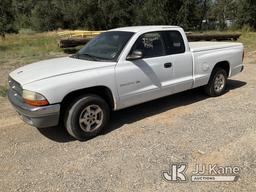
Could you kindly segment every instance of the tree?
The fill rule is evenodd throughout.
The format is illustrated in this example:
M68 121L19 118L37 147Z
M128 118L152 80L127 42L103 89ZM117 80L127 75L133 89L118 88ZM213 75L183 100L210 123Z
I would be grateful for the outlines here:
M132 17L133 13L131 8L134 4L134 1L130 0L124 0L120 1L114 0L110 0L106 1L102 0L98 0L97 3L98 10L104 25L104 28L107 29L118 27L120 27L130 25L132 24Z
M202 30L203 28L203 21L207 22L205 23L207 24L209 12L210 8L212 4L212 0L198 0L197 3L197 10L196 10L199 21L199 29Z
M14 12L12 6L12 1L10 0L1 0L0 3L0 35L4 38L6 33L15 32L16 32L16 30L14 26Z
M237 3L237 7L238 9L237 14L236 21L239 27L244 27L242 26L247 25L251 27L255 30L256 30L256 1L254 0L238 0Z
M57 6L62 16L61 19L63 28L73 29L77 29L79 27L81 28L86 27L86 21L88 17L88 10L89 5L87 0L58 0L54 1L56 8Z
M134 25L154 25L163 24L165 23L164 14L165 12L163 6L164 2L159 1L155 0L149 0L145 1L140 1L136 4L134 4L134 6L133 20Z
M15 19L15 25L18 29L23 28L31 28L31 12L35 6L37 2L37 0L12 0L13 2L13 8L15 15L14 13Z
M229 20L234 20L235 18L235 13L236 5L237 5L235 0L216 0L214 3L214 8L212 9L212 13L211 13L213 17L217 20L219 29L223 30L224 29L226 28L226 22L229 18Z
M177 16L182 5L182 1L180 0L171 0L173 1L167 0L160 0L162 1L154 0L144 0L139 1L135 1L137 2L133 5L134 14L133 12L133 17L132 21L133 21L135 25L148 25L152 24L159 25L176 25L179 23L177 17Z
M57 5L56 1L50 0L39 0L32 11L32 24L34 28L35 29L39 31L45 31L54 30L59 28L63 28L63 15L60 8Z
M43 31L54 30L58 28L71 29L84 28L90 30L101 30L124 26L137 25L180 25L187 29L194 30L199 29L203 29L203 21L213 20L218 23L219 29L225 29L227 19L235 21L239 27L249 25L256 30L256 1L250 0L160 0L97 0L1 0L0 3L0 33L2 34L22 28L32 28L39 31Z
M195 0L184 0L178 14L177 18L179 25L180 25L185 29L193 29L198 28L198 24L200 23L198 16L196 13L197 9L197 1Z

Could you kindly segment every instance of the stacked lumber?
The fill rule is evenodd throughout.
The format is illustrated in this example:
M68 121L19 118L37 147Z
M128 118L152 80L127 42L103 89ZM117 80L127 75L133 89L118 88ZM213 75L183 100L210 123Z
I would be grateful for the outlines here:
M72 48L77 46L84 45L90 40L105 31L81 31L75 30L77 31L69 31L59 32L58 34L61 38L58 43L59 47L62 48ZM194 34L190 32L187 32L186 35L187 35L188 41L192 42L195 41L236 41L241 35L242 34L234 33L227 34L227 33L206 34Z
M80 30L68 31L69 30L65 31L58 32L58 37L59 35L60 39L58 42L58 44L60 48L72 48L77 46L84 45L90 40L105 31L86 31Z
M66 30L68 31L62 31L57 33L60 38L92 38L102 33L102 32L106 32L104 31L90 31L78 30L70 31Z
M240 34L235 33L233 34L228 34L222 33L224 34L187 34L188 41L214 41L212 40L219 41L235 41L242 35Z
M71 48L76 47L81 45L85 45L87 42L91 40L91 38L69 38L65 39L60 39L58 43L58 46L61 48Z

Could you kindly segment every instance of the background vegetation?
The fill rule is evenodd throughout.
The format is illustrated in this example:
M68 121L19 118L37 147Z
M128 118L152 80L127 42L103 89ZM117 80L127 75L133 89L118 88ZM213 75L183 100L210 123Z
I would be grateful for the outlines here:
M180 25L187 30L225 29L227 26L227 20L232 21L232 28L240 28L244 27L256 30L256 0L0 0L0 32L3 37L4 33L13 32L18 32L21 28L30 29L38 31L48 31L55 30L59 28L64 29L73 29L82 28L92 30L101 30L130 25L142 25L155 24Z
M160 25L164 24L171 25L179 25L185 28L185 30L201 31L216 32L216 30L228 31L233 30L238 30L243 33L239 40L244 43L247 57L245 58L253 58L252 63L256 63L253 57L256 49L256 33L250 32L256 29L256 0L104 0L4 0L0 0L0 36L5 37L0 39L0 97L6 95L8 73L14 69L20 66L40 60L66 55L58 46L57 41L59 38L53 30L62 29L76 29L103 30L117 27L133 25L144 25L155 24ZM228 21L232 21L232 25L228 25ZM8 35L5 33L13 33Z

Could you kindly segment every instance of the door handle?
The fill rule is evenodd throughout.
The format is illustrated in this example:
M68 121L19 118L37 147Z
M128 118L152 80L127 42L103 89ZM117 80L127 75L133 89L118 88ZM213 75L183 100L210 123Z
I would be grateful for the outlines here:
M172 63L165 63L164 66L166 68L171 68L172 67Z

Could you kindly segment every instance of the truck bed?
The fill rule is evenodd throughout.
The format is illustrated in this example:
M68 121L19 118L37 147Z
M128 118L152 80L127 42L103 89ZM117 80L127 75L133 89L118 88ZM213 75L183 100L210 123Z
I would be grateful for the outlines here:
M226 48L240 46L242 46L242 43L226 42L212 42L206 41L203 41L199 42L189 42L189 46L191 51L194 52L206 51L211 50Z

